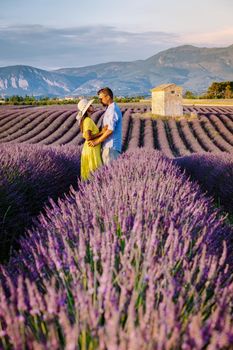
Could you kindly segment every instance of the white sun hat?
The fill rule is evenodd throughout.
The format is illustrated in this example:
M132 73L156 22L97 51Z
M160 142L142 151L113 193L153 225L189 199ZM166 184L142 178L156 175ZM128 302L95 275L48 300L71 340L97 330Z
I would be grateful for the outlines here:
M78 103L78 105L77 106L79 111L77 117L76 115L76 120L80 122L81 120L81 119L87 110L91 105L94 101L94 99L89 100L89 101L86 99L81 99Z

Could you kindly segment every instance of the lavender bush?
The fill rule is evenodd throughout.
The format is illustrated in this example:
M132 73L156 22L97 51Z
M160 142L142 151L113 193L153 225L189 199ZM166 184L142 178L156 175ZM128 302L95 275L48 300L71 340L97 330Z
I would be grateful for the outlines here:
M197 185L189 182L179 169L158 152L147 149L138 149L131 152L127 152L110 166L99 169L89 183L80 184L78 193L74 189L66 199L61 199L58 204L51 202L52 208L40 217L35 227L21 242L21 250L17 257L11 259L9 266L1 269L0 305L1 343L2 349L101 349L105 350L148 349L204 349L209 350L230 348L233 337L232 299L233 285L231 281L232 247L226 244L225 239L232 234L232 228L225 226Z
M69 190L71 184L75 187L80 171L80 147L68 146L50 147L34 145L27 146L22 144L3 145L3 143L0 147L0 198L1 202L0 213L0 239L1 261L7 257L9 250L16 238L20 236L26 227L30 226L33 216L38 215L49 198L53 198L55 200Z
M196 180L202 186L203 190L208 192L208 194L212 196L228 211L233 215L233 155L231 154L222 152L218 154L207 153L199 154L195 154L188 156L181 157L174 159L174 163L184 169L189 176L191 176L191 179Z

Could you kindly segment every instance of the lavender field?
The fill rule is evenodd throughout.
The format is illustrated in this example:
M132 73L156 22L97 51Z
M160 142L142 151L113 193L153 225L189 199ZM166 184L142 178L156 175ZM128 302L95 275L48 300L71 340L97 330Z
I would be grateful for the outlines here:
M197 116L174 120L148 118L149 106L123 107L123 154L118 160L107 166L102 166L88 182L80 182L80 157L83 140L75 121L76 107L0 107L0 249L1 253L0 278L0 349L9 350L13 349L120 350L198 350L233 349L233 226L225 216L233 214L233 107L185 107L185 113L196 113ZM104 109L98 107L93 118L100 127Z
M136 147L150 147L161 151L170 158L187 155L197 152L224 152L233 153L233 107L184 107L184 114L196 113L197 117L177 121L173 120L152 120L144 117L146 112L150 112L150 107L145 105L143 106L122 107L123 119L123 150L132 149ZM75 119L77 112L76 106L36 107L22 108L2 106L0 109L0 143L25 143L47 145L82 145L83 139L78 128ZM104 110L98 106L93 118L100 127Z

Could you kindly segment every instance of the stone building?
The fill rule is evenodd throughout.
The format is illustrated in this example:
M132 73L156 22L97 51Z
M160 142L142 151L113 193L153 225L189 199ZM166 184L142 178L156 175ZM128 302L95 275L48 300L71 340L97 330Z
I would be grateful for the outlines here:
M152 113L155 114L163 116L182 116L183 114L182 97L182 87L177 86L176 84L171 83L169 84L163 84L156 87L151 90L152 94Z

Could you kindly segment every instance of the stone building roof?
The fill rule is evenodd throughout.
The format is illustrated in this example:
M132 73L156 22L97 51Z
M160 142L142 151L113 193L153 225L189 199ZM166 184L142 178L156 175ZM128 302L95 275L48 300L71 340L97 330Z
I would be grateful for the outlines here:
M175 89L180 89L178 90L182 89L182 88L173 83L169 83L171 84L162 84L152 89L151 88L151 92L156 91L164 91L168 89L169 87L169 90L172 86Z

